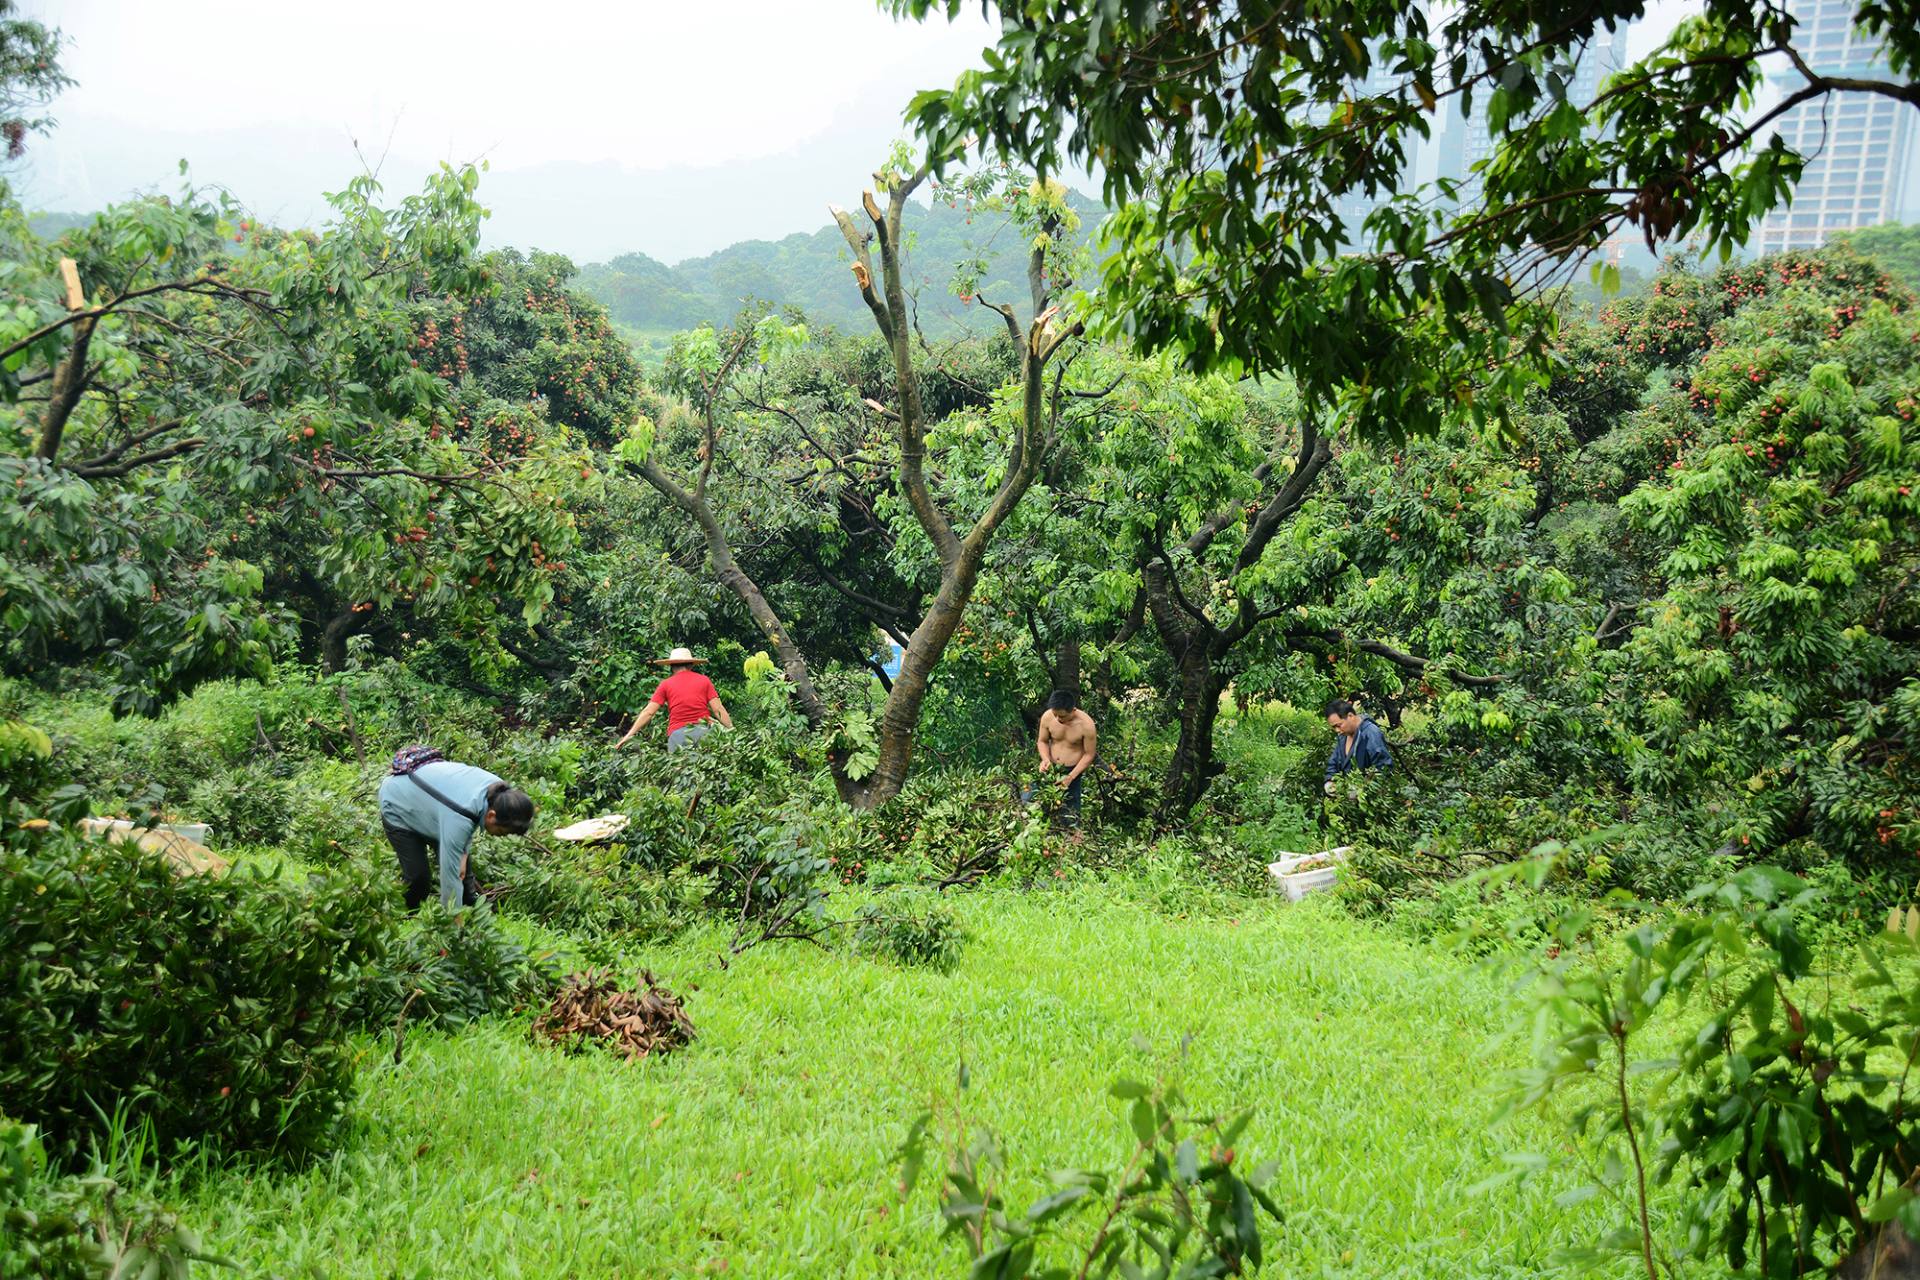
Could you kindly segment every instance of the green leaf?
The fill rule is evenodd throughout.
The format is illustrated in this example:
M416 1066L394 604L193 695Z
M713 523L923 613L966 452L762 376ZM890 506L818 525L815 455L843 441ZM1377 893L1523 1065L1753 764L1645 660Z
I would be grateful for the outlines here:
M1138 1141L1142 1147L1153 1146L1156 1138L1156 1126L1154 1110L1146 1098L1139 1098L1134 1101L1129 1113L1131 1126Z
M1034 1202L1028 1209L1027 1218L1030 1223L1036 1225L1050 1221L1060 1216L1090 1193L1090 1188L1083 1183L1065 1187Z
M907 1199L915 1188L924 1163L926 1139L932 1115L923 1111L910 1125L906 1136L896 1154L901 1170L899 1189L901 1200Z
M1906 1187L1895 1187L1884 1194L1872 1203L1865 1212L1866 1221L1877 1223L1892 1221L1901 1210L1915 1199L1915 1191Z

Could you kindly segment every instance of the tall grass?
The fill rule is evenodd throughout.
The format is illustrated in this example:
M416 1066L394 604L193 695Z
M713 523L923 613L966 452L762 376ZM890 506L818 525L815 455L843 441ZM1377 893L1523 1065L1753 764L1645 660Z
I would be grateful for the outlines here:
M1179 1078L1199 1107L1258 1109L1246 1156L1279 1161L1273 1189L1290 1219L1270 1241L1268 1274L1437 1277L1550 1275L1553 1251L1601 1231L1600 1206L1559 1207L1551 1179L1470 1196L1510 1148L1547 1146L1544 1130L1489 1130L1492 1086L1526 1051L1506 1033L1503 992L1492 975L1309 902L1295 909L1248 902L1242 914L1171 918L1092 886L1043 895L984 890L955 903L973 941L952 974L907 969L796 945L758 948L720 967L717 938L694 936L644 957L661 978L686 995L700 1038L680 1055L628 1065L593 1055L570 1058L528 1043L523 1024L485 1024L454 1035L410 1034L399 1066L386 1043L366 1045L359 1131L339 1156L301 1173L270 1175L239 1168L201 1173L174 1190L215 1251L236 1258L246 1274L328 1277L460 1276L565 1277L725 1274L764 1277L963 1275L925 1189L903 1208L894 1199L889 1157L911 1115L969 1064L968 1107L993 1127L1033 1196L1053 1167L1109 1165L1130 1139L1107 1085L1167 1069L1183 1036L1192 1038Z

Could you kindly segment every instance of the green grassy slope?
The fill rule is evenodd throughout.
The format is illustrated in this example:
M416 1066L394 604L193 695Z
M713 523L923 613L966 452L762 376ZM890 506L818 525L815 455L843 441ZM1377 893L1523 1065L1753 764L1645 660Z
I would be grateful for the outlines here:
M974 939L957 971L942 977L797 945L764 946L719 969L717 938L689 939L648 958L661 978L686 995L701 1036L683 1055L631 1065L532 1046L520 1022L410 1038L399 1067L388 1043L368 1043L358 1133L335 1160L296 1175L220 1171L182 1189L187 1217L249 1274L356 1277L487 1275L572 1277L725 1274L760 1277L964 1275L965 1261L939 1230L927 1185L903 1211L890 1193L891 1155L910 1116L968 1060L971 1109L1000 1132L1023 1204L1056 1166L1114 1166L1129 1141L1123 1115L1105 1091L1117 1075L1151 1076L1190 1034L1183 1088L1197 1107L1257 1107L1248 1154L1280 1162L1273 1190L1290 1220L1272 1239L1270 1275L1540 1276L1555 1248L1596 1234L1597 1207L1557 1208L1550 1185L1467 1194L1512 1149L1546 1141L1531 1125L1489 1132L1490 1087L1525 1051L1507 1035L1498 981L1458 960L1403 944L1318 902L1294 908L1250 902L1240 918L1175 919L1127 902L1108 888L1044 894L987 891L958 900Z

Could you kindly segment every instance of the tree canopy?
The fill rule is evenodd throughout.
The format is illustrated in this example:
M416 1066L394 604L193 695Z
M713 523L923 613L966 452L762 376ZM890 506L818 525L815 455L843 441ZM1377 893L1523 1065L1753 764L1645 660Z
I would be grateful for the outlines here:
M1382 0L1351 0L1331 6L1063 0L999 6L1000 36L987 65L915 98L908 111L938 165L976 143L1049 175L1079 164L1100 173L1112 219L1095 327L1148 350L1174 344L1198 367L1291 374L1309 408L1336 410L1370 435L1430 432L1449 419L1504 420L1548 371L1556 323L1551 290L1623 228L1638 231L1651 247L1690 237L1728 253L1790 192L1805 160L1767 132L1785 110L1835 94L1879 94L1920 107L1920 20L1910 5L1867 0L1854 10L1860 29L1886 45L1884 76L1835 75L1809 66L1796 49L1795 19L1783 8L1711 0L1646 57L1607 78L1592 102L1570 101L1576 66L1605 31L1644 15L1638 0L1537 9L1468 2L1434 21L1425 7ZM1414 142L1431 135L1443 110L1482 102L1494 146L1465 183L1445 178L1423 188L1411 172ZM1802 81L1765 112L1747 113L1769 57L1790 61ZM897 15L959 14L962 0L890 0ZM1357 227L1344 201L1376 203Z

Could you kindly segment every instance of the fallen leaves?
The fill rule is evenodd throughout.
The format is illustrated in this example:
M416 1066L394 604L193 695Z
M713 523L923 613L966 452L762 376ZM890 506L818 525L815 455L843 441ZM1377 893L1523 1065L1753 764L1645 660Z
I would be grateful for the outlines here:
M678 997L658 985L650 971L642 972L643 989L622 989L610 973L589 970L566 977L549 1005L533 1022L532 1032L574 1052L597 1040L613 1053L630 1060L672 1051L689 1043L696 1032Z

